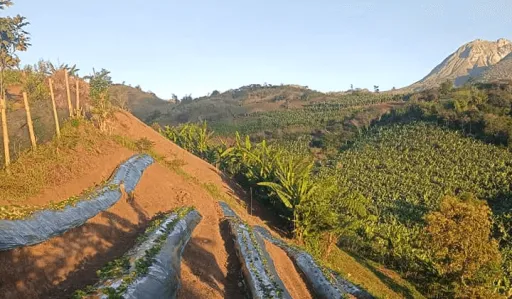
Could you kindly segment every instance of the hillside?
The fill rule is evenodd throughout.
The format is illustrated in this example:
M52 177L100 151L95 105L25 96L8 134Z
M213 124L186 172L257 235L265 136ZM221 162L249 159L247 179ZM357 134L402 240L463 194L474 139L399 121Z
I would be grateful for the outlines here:
M230 137L237 131L243 134L248 134L257 139L265 138L270 139L293 139L300 135L315 135L317 139L327 134L333 147L345 141L341 136L350 136L369 126L373 119L377 119L392 108L404 104L402 95L387 93L374 93L366 91L352 91L332 93L323 93L300 86L292 85L275 86L254 84L231 90L222 93L214 92L209 96L182 101L166 112L158 113L158 117L151 118L151 122L139 117L148 124L155 122L162 126L193 122L207 121L216 134L225 137Z
M499 62L491 67L485 71L479 76L477 77L476 82L490 82L502 80L512 80L512 53L509 54Z
M62 130L62 138L39 147L37 151L24 153L11 167L11 176L0 171L0 201L2 218L18 219L33 209L57 208L96 186L101 186L121 162L134 154L144 152L150 153L157 161L146 170L131 197L125 197L109 209L88 220L85 224L37 245L0 252L0 291L5 298L68 298L77 289L82 289L97 282L96 271L105 267L106 263L119 257L136 242L138 237L157 213L192 204L204 218L195 230L184 252L181 273L182 286L178 298L240 298L244 296L240 274L240 265L237 261L232 242L222 223L218 200L226 201L247 223L272 228L279 222L268 210L257 202L252 203L252 213L248 212L248 194L214 167L175 145L128 113L119 111L112 120L112 135L104 135L86 121L67 123ZM396 274L375 263L354 258L339 250L333 250L326 263L375 296L392 298L421 297L419 293ZM290 260L282 250L267 243L267 248L284 283L293 298L309 298L310 292ZM281 232L272 230L276 236ZM57 150L58 157L52 155Z
M207 121L214 121L232 119L242 115L259 112L282 110L297 108L312 102L325 100L328 96L301 86L291 85L285 85L281 86L253 84L230 90L221 93L217 91L212 92L210 95L193 99L185 99L171 109L166 111L162 111L154 120L162 125L175 124L188 122Z
M512 43L508 40L504 39L500 39L495 42L477 39L464 45L459 48L431 71L429 74L419 81L405 88L405 90L417 90L426 89L438 86L445 81L449 80L453 81L455 86L463 85L468 79L477 77L492 66L499 62L512 51Z
M110 88L110 95L113 99L113 102L119 106L127 109L135 116L147 123L152 123L154 119L158 118L160 114L168 113L174 107L175 103L161 99L153 93L143 91L139 88L129 86L121 84L113 84Z

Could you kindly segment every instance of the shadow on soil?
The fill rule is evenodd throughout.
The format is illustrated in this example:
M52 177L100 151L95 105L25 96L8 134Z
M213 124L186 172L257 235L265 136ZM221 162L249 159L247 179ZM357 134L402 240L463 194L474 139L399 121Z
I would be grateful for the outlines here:
M272 211L266 207L256 199L251 200L251 194L247 192L231 178L224 173L220 173L221 176L224 183L229 186L230 190L228 190L228 193L240 199L247 208L247 213L251 215L259 218L265 222L269 228L271 228L274 232L278 233L280 237L290 238L290 232L284 228L286 227L287 223L286 221L278 216Z
M98 216L106 220L108 224L101 224L88 222L81 226L70 230L59 236L37 245L20 248L0 253L0 292L2 298L70 298L75 290L94 284L98 281L96 271L102 268L107 262L120 257L134 245L137 237L144 229L149 220L145 211L139 206L135 200L131 200L130 207L138 214L138 224L134 224L128 220L107 211L101 212Z
M228 254L227 261L227 266L228 272L225 278L214 256L202 247L208 244L212 240L201 238L195 238L191 239L184 250L183 261L201 281L207 284L221 296L225 298L233 298L231 299L245 298L245 295L239 284L242 280L240 269L241 266L236 255L234 247L234 243L230 234L228 224L224 221L219 225L222 237L224 241L224 246ZM203 298L199 295L194 293L194 288L184 285L179 297L184 298ZM222 291L219 285L224 285L224 291Z

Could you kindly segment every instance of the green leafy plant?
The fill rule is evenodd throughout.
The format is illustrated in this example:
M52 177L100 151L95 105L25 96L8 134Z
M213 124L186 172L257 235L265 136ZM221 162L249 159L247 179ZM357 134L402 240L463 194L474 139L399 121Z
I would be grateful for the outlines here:
M15 52L22 51L26 51L30 45L29 40L30 42L29 34L25 29L29 24L24 16L18 15L14 17L0 17L0 34L1 38L0 45L0 96L3 96L5 88L4 83L4 76L5 70L13 67L19 65L19 59ZM0 3L0 11L14 4L9 0L2 0Z
M93 115L93 119L98 126L100 130L104 132L107 131L108 119L112 113L112 104L110 101L109 89L112 83L111 77L109 76L110 72L104 69L98 72L93 69L93 74L85 77L85 79L89 81L90 93L90 97L93 101L94 108L92 109Z

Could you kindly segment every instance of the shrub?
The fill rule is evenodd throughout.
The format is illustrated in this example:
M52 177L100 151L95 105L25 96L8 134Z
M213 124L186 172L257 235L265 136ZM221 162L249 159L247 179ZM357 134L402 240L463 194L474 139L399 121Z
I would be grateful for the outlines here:
M429 252L433 267L443 280L447 280L448 284L452 286L455 297L466 298L473 298L492 295L492 283L504 274L500 270L501 256L498 247L498 242L491 237L492 224L490 220L491 211L485 202L477 200L471 195L464 195L461 200L450 196L443 197L439 211L432 212L426 216L427 225L425 229L426 239L424 243L425 249Z

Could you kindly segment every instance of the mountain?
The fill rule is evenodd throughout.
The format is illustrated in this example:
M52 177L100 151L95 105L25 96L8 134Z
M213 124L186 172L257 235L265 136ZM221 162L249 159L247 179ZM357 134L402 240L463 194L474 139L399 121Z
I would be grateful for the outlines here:
M491 67L495 65L512 52L512 42L502 38L494 42L478 39L463 45L432 70L426 77L406 88L412 90L420 90L435 87L447 80L453 80L455 86L460 86L467 82L469 78L476 78Z
M508 55L495 65L491 67L482 73L477 79L477 81L484 82L490 82L500 80L512 80L512 53Z

